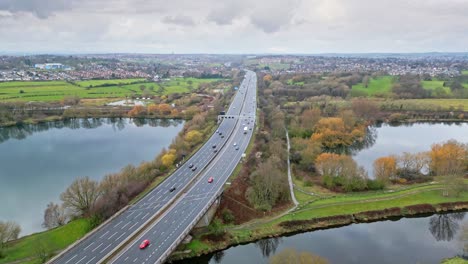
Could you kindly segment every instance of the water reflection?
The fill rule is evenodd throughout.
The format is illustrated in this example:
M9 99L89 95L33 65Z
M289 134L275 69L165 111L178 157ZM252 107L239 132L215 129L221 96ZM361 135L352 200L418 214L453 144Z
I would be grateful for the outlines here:
M463 143L468 142L468 123L442 123L421 123L394 125L383 123L370 128L364 142L351 147L350 151L359 166L363 166L368 173L370 177L373 177L373 162L380 157L394 155L400 155L404 152L412 153L416 153L430 150L431 146L435 143L440 143L453 139Z
M275 254L276 251L279 245L282 241L282 239L280 238L268 238L270 239L265 239L255 242L255 246L259 248L261 252L263 257L267 258L274 254Z
M71 118L58 121L38 123L39 124L22 124L17 126L5 127L0 127L0 144L10 139L23 140L35 133L42 132L52 129L60 129L67 128L76 130L81 128L88 129L94 129L103 125L112 125L114 131L120 131L124 129L127 124L132 124L138 127L141 127L147 125L151 127L174 127L183 123L183 120L173 119L154 119L136 118L132 119L124 118Z
M429 223L429 229L431 233L437 241L451 241L454 237L458 230L459 230L461 221L465 218L465 212L461 213L445 214L439 215L435 215L430 218Z
M75 178L88 176L96 180L101 179L104 175L118 171L127 164L137 165L141 162L151 160L164 148L168 147L173 139L183 127L183 120L128 119L116 118L89 118L87 119L69 119L61 121L11 127L0 127L0 200L4 202L0 208L0 220L11 220L19 223L24 231L20 235L25 235L42 230L41 224L44 210L50 201L58 202L60 194Z
M181 263L220 263L224 264L251 263L268 263L274 255L287 249L291 248L298 252L308 252L326 259L331 263L354 263L358 264L391 263L440 263L442 259L449 258L456 256L466 257L468 250L468 220L464 213L453 213L414 218L405 218L395 221L386 221L362 224L355 224L344 227L303 233L275 239L267 239L244 245L236 246L223 251L222 257L211 255L189 260Z

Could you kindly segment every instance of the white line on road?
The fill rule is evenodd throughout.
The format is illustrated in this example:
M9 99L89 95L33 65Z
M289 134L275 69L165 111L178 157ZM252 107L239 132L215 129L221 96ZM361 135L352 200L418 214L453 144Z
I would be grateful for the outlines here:
M94 242L91 243L91 244L84 248L84 250L87 250L90 246L94 244Z
M101 244L97 246L97 247L92 250L92 252L93 252L99 248L99 247L103 245L103 243L101 243Z
M92 259L85 263L88 264L95 259L96 256L95 255Z
M74 259L77 255L75 254L74 256L64 263L67 263Z
M110 232L108 231L107 231L102 235L99 237L102 238L107 234Z
M86 258L86 256L85 256L77 262L74 264L77 264L82 261L82 260Z

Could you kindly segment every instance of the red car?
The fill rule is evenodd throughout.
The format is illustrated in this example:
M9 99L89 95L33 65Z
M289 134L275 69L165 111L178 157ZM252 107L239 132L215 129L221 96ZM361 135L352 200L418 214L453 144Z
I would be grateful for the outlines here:
M150 242L150 241L146 239L147 240L145 240L140 244L139 248L142 249L143 249L149 246Z
M214 179L212 178L214 177L210 177L208 180L208 183L212 183Z

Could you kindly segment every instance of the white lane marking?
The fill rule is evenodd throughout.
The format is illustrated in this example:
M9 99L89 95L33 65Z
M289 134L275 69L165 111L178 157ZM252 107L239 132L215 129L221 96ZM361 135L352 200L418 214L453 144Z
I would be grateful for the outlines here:
M123 221L122 219L119 223L114 226L114 227L118 227Z
M101 244L97 246L97 247L92 250L92 252L93 252L99 248L99 247L103 245L103 243L101 243Z
M76 253L74 256L64 263L67 263L74 259L76 257L77 257Z
M131 230L134 226L138 224L138 222L137 222L128 229Z
M111 235L108 239L110 239L118 233L116 231L115 233Z
M82 260L86 258L86 256L85 256L77 262L74 264L77 264L82 261Z
M127 218L131 216L136 212L134 211L129 215L128 214ZM140 207L141 207L141 206L140 205Z
M84 250L87 250L90 246L94 244L94 242L91 243L91 244L84 248Z
M143 212L141 212L134 217L134 218L138 218Z
M130 224L130 222L127 222L124 226L123 225L121 229L125 228L126 226Z
M141 219L142 219L146 218L149 214L149 211L148 213L144 215Z
M102 253L112 245L110 243L107 247L100 251L100 253Z
M95 260L93 259L97 256L94 257L90 260L87 262L85 263L88 264L93 260Z
M132 261L135 262L139 259L137 258L136 258Z
M117 239L118 240L123 236L124 236L126 232L122 233Z
M102 235L99 237L102 238L110 232L108 231L107 231Z
M127 256L124 260L125 263L127 261L129 257Z

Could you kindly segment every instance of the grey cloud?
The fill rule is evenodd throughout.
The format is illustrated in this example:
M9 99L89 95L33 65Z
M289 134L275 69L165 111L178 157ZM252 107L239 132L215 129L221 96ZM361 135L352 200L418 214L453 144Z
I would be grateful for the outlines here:
M193 26L195 25L195 21L190 17L182 15L178 15L174 16L167 16L162 19L162 22L166 24L172 24L182 26Z
M266 33L273 33L278 31L282 28L287 27L290 25L294 24L293 18L296 10L300 1L294 0L282 1L276 0L278 1L270 1L260 8L257 9L251 14L250 19L253 24Z
M207 17L207 21L213 22L220 26L229 25L233 22L233 20L241 16L242 13L245 12L246 6L248 6L248 3L242 3L242 1L223 1L222 5L213 8L209 13Z
M8 11L13 13L22 12L28 12L33 14L42 19L46 18L58 11L68 10L71 9L75 0L0 0L0 10Z

